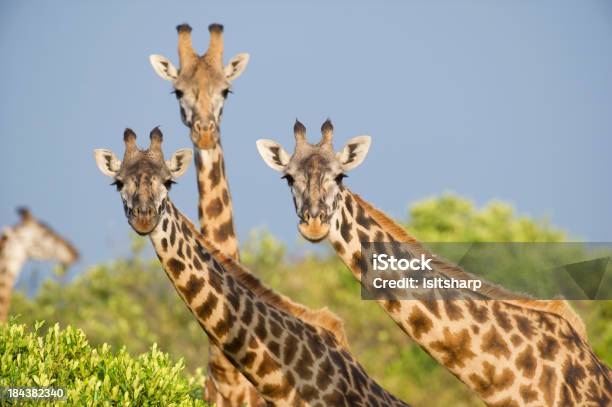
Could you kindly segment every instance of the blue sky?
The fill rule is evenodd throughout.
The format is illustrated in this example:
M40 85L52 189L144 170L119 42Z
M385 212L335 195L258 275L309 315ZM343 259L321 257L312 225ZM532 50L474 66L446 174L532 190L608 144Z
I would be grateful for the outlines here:
M11 1L0 4L0 75L2 86L0 97L0 226L16 222L15 206L22 204L74 241L84 254L79 268L129 252L129 231L119 197L93 163L92 149L102 147L123 154L122 131L128 125L145 141L152 126L163 126L166 154L191 145L169 83L158 78L148 63L148 54L161 53L177 63L175 25L187 21L193 28L194 47L203 52L208 44L207 24L217 22L225 24L225 61L240 51L251 53L251 60L225 105L222 135L239 236L245 240L250 230L264 226L290 246L297 242L296 219L287 185L259 159L254 143L259 138L274 138L293 150L292 124L297 116L316 140L325 117L334 120L337 149L350 137L369 133L374 143L364 164L352 173L346 184L395 217L405 217L409 203L447 191L457 192L481 205L495 198L510 201L522 215L545 216L574 235L592 241L612 241L612 189L610 185L612 141L612 4L606 1L510 1L297 2L118 2ZM176 204L195 221L197 193L193 166L171 193ZM297 252L311 248L305 243Z

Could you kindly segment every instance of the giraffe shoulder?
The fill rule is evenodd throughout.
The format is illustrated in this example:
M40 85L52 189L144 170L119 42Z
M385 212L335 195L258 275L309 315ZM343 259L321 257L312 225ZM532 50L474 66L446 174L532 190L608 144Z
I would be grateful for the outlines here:
M338 344L343 348L348 349L348 342L344 328L344 324L340 318L326 307L317 310L313 310L301 304L292 301L287 297L271 289L263 284L256 276L251 273L243 266L233 259L225 255L213 247L211 243L202 238L204 243L214 256L235 279L258 298L270 306L274 307L291 315L313 326L318 331L322 329L330 333Z

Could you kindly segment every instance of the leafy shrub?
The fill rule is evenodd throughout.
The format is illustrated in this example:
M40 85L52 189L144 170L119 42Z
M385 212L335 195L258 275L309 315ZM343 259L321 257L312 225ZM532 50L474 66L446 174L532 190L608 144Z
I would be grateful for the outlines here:
M157 405L166 406L205 406L204 402L199 398L198 390L200 378L187 379L183 375L183 362L174 363L153 344L149 352L133 358L123 348L115 355L107 344L97 348L90 347L83 331L69 326L61 331L58 323L47 330L43 337L39 334L42 323L36 323L33 331L28 331L25 325L12 323L0 326L0 387L61 387L67 391L67 401L56 401L56 405L108 405L137 406Z
M184 358L187 371L193 373L199 367L205 366L207 353L207 337L179 297L159 264L158 260L144 260L135 254L133 258L121 259L93 266L66 285L53 280L45 281L33 301L20 293L15 293L11 306L11 314L20 316L20 321L31 327L38 320L58 322L63 326L72 325L83 330L94 347L106 343L117 349L125 347L132 356L146 352L155 343L174 359Z

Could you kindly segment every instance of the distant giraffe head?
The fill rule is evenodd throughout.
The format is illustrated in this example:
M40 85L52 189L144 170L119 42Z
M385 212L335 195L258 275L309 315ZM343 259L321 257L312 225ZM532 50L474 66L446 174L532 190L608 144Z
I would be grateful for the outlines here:
M95 158L100 171L104 174L113 178L113 183L120 193L123 203L124 211L129 223L138 234L145 235L151 232L158 223L165 210L168 191L177 178L184 174L188 167L192 156L192 149L182 149L177 151L170 160L165 161L161 147L163 136L159 128L154 128L150 134L150 147L144 151L137 148L136 141L136 134L130 129L126 129L124 133L125 151L123 161L119 160L112 151L103 149L95 149Z
M207 52L201 56L197 55L192 46L191 35L192 28L185 23L177 27L179 39L178 48L180 67L178 71L167 58L160 55L150 55L150 61L157 74L164 79L171 81L174 88L174 92L180 105L181 116L183 123L191 129L191 139L197 147L203 149L210 149L219 141L219 129L224 103L230 91L231 82L243 72L249 60L249 55L245 53L239 54L232 58L227 65L223 66L223 26L219 24L213 24L209 25L210 43Z
M13 236L26 257L36 260L48 260L55 261L66 267L70 266L78 260L79 254L75 247L45 224L37 220L27 208L23 207L17 209L21 219L19 223L11 228L7 228L4 233L3 240Z
M330 221L338 207L337 203L340 197L342 181L347 172L355 168L361 164L367 154L371 141L370 136L360 136L350 139L341 151L335 152L332 145L333 127L331 121L326 120L321 127L322 139L316 144L311 144L306 140L306 128L297 120L294 126L294 132L296 143L294 153L290 156L281 145L271 140L257 140L257 147L260 154L268 166L284 174L282 178L286 179L291 190L296 211L300 221L298 227L301 234L307 239L315 242L324 239L328 234L330 227Z
M69 267L78 260L79 254L76 248L69 242L46 225L35 218L27 208L19 208L18 212L21 218L20 222L12 226L4 228L0 236L0 322L6 321L8 316L11 298L14 284L20 273L25 262L29 259L49 261L59 263L64 267Z

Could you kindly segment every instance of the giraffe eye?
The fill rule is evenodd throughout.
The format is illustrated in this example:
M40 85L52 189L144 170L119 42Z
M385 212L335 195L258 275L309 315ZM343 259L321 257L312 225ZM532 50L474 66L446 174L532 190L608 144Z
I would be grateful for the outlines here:
M294 178L290 175L289 174L285 174L281 179L285 179L290 187L294 184Z
M341 173L335 177L335 182L339 185L341 185L344 178L349 177L345 174Z
M115 179L115 180L111 185L117 186L116 187L117 191L120 191L123 187L124 183L121 181L117 179Z
M221 93L224 99L227 98L230 93L232 93L230 89L228 88L227 88L223 90L222 91Z
M171 179L164 182L164 184L165 188L169 191L173 185L177 183Z
M176 88L173 92L177 99L181 99L182 98L184 94L183 91L177 89Z

